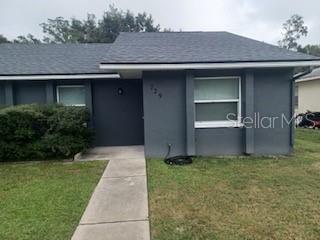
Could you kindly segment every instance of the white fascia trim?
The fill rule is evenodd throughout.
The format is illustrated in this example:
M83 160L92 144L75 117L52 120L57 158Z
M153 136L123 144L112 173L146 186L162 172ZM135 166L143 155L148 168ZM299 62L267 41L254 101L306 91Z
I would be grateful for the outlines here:
M296 82L298 82L310 81L315 80L320 80L320 76L316 76L314 77L305 78L297 79Z
M265 68L288 67L292 67L315 66L320 66L320 60L318 61L306 61L272 62L246 62L224 63L171 63L173 64L168 63L154 64L153 63L147 64L120 64L114 64L100 63L100 69L117 70L173 70L196 69L217 69L240 68Z
M320 66L320 60L315 61L302 61L272 62L246 62L224 63L177 63L169 64L171 63L159 64L134 64L136 63L128 64L116 64L100 63L100 69L111 70L117 71L118 70L175 70L198 69L229 69L234 68L232 69L251 68L267 68L288 67L311 66Z
M120 78L120 75L118 74L78 74L80 75L74 74L76 75L14 75L8 76L0 75L0 80L55 80L74 79L108 79L113 78L111 79Z

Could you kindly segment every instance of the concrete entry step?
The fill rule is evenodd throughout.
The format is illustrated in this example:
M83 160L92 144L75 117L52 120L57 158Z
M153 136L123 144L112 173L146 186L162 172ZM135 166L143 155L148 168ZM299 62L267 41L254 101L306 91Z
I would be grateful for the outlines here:
M89 149L84 153L82 155L78 160L84 160L82 161L89 160L108 160L125 159L144 158L144 146L143 146L137 145L139 146L123 146L101 147L96 147Z
M108 177L110 178L128 176L146 176L146 166L145 159L143 158L138 158L136 159L124 159L114 160L109 162L107 171L105 171L102 177L104 178Z

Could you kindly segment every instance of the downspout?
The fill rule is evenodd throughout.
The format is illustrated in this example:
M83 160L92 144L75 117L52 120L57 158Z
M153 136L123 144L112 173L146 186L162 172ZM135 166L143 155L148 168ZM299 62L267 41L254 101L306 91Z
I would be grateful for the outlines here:
M291 80L291 115L292 119L294 118L295 121L295 85L295 80L296 80L310 73L311 73L312 69L309 67L306 71L296 74L295 74ZM291 122L291 131L290 138L291 152L293 151L295 135L295 126L294 122Z
M296 81L295 80L304 76L312 72L312 70L309 66L308 70L304 71L305 72L301 72L299 73L294 75L292 79L292 81Z

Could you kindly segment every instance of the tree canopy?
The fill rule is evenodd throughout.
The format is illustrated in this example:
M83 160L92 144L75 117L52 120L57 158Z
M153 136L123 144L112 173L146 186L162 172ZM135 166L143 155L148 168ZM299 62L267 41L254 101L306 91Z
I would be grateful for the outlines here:
M299 15L295 14L283 24L283 39L278 42L280 47L282 47L291 50L296 50L296 51L316 56L320 56L320 45L313 45L309 44L303 47L298 43L298 40L303 36L307 36L308 34L308 29L306 25L304 23L303 17Z
M16 43L30 43L37 44L41 43L41 41L31 34L26 35L28 36L23 36L21 35L16 38L16 40L15 38L13 42Z
M7 38L0 34L0 43L9 43L10 42Z
M153 16L144 12L142 13L135 14L128 10L124 11L115 7L114 5L109 5L109 8L104 13L101 19L97 19L94 14L88 14L86 19L81 20L76 18L66 19L62 17L57 17L53 19L49 19L45 22L40 24L44 35L43 39L38 39L31 34L24 36L20 35L12 42L17 43L35 43L33 44L42 43L110 43L114 41L120 32L155 32L160 31L160 25L154 23ZM0 42L9 42L4 36L0 35Z
M283 39L278 42L281 47L291 50L296 50L300 47L302 47L298 44L298 40L303 36L307 36L308 32L308 28L304 23L303 17L297 14L295 14L283 24Z
M313 55L315 56L319 56L320 58L320 45L311 45L309 44L303 47L299 47L298 50L300 52Z

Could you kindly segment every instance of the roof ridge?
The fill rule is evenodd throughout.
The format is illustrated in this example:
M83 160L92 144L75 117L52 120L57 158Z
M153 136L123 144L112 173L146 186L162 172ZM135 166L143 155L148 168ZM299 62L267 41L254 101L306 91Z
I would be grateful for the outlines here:
M60 46L77 45L110 45L114 43L35 43L37 44L33 43L0 43L0 47L5 45L10 46Z
M225 32L229 34L237 37L240 38L252 41L262 44L267 45L271 47L273 47L281 51L284 51L297 54L303 56L312 56L320 59L318 56L315 56L313 55L300 52L291 50L285 48L281 48L281 47L270 43L259 40L258 40L251 38L240 35L233 33L229 32Z

